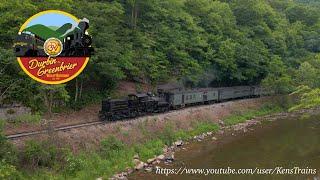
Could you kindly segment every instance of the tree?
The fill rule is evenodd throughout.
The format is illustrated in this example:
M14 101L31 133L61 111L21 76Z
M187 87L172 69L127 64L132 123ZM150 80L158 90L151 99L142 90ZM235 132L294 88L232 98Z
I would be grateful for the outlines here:
M58 106L62 106L59 104L63 104L68 101L70 97L68 94L68 93L65 88L65 85L41 85L38 90L39 92L39 93L38 97L43 101L50 118L52 115L52 110L56 103Z
M300 84L300 85L304 85L308 86L312 88L317 87L317 85L319 85L318 79L319 75L319 71L313 67L312 66L310 63L306 62L302 63L297 71L296 76L296 82Z
M289 109L289 111L293 111L301 109L306 109L318 107L320 106L320 88L318 88L312 89L307 86L300 86L297 90L297 91L292 94L298 94L300 98L299 101L299 102Z
M287 69L279 56L273 56L268 69L269 70L268 74L264 80L262 82L263 85L268 88L274 91L275 93L280 94L285 94L291 92L293 88L293 81L290 75L288 74Z

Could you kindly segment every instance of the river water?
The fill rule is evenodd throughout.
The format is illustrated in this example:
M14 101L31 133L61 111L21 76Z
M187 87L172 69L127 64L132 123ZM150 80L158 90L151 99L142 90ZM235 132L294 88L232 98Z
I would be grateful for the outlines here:
M252 130L245 133L236 134L233 136L226 136L218 137L217 142L210 139L197 143L193 143L185 146L186 149L175 153L176 161L170 165L160 164L162 168L204 168L233 168L237 169L242 168L268 168L273 169L279 167L283 167L283 171L290 173L291 169L295 167L300 167L300 175L287 175L283 174L263 175L258 174L250 175L192 175L183 173L182 175L158 175L155 171L148 173L136 173L128 179L176 179L180 180L207 179L244 179L242 180L252 179L320 179L320 115L315 116L290 118L273 121L265 121L261 124L255 126ZM302 171L306 172L311 170L301 170L303 169L316 169L317 174L303 175ZM280 173L279 168L273 173Z

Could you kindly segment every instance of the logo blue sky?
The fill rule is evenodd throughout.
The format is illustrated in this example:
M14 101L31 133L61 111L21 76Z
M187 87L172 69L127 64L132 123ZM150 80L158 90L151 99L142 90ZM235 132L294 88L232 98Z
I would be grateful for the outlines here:
M48 13L33 19L26 27L26 28L32 26L32 25L41 24L47 26L55 26L59 27L65 24L66 23L76 24L76 21L75 21L71 18L62 14L52 13Z

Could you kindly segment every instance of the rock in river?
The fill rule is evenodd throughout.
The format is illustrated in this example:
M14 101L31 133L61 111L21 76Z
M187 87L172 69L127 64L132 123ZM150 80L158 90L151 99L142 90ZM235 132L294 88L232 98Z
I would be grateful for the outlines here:
M157 159L160 160L164 160L165 158L166 157L162 154L158 156Z
M179 140L175 142L174 145L178 147L183 145L183 141L181 140Z
M140 170L143 169L145 163L143 162L139 162L141 163L138 163L135 167L136 170Z

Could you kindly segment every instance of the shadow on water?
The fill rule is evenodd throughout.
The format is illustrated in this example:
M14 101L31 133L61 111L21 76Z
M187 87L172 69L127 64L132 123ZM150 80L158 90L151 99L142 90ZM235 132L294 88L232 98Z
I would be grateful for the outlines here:
M226 168L228 167L237 169L240 168L269 168L273 169L277 167L283 167L283 169L291 169L295 167L302 169L316 169L318 175L303 175L300 170L300 175L256 175L203 175L158 175L154 172L148 173L136 173L129 179L176 179L180 180L191 179L279 179L319 179L320 163L320 115L315 116L300 118L285 119L272 122L266 121L254 128L255 130L239 135L231 137L225 137L218 140L218 143L214 143L210 140L200 143L194 143L189 146L187 150L176 153L177 160L174 164L168 165L159 165L164 168L178 168L182 167L193 168ZM277 169L274 173L280 173Z

